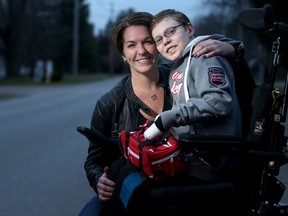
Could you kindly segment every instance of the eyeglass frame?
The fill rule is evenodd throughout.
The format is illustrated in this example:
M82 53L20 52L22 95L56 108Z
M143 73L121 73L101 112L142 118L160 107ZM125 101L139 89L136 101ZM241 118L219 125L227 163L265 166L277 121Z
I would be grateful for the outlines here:
M154 41L157 47L159 45L163 42L164 37L166 38L170 38L172 36L176 33L177 28L183 25L186 25L183 23L180 24L172 27L167 28L161 36L159 36L159 40L156 41L154 38ZM166 34L169 33L168 35ZM157 35L157 37L156 40L158 37Z

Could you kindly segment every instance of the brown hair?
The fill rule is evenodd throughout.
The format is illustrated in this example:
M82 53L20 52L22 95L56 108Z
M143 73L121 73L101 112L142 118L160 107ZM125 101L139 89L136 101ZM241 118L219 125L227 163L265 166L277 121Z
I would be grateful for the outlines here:
M161 11L154 16L150 26L150 30L153 30L154 26L164 19L170 17L176 21L178 21L180 25L181 24L185 25L189 23L190 23L190 21L188 17L183 13L175 10L173 9L166 9Z
M113 32L112 36L113 42L114 45L121 54L123 54L123 42L124 44L123 37L123 33L127 27L132 26L137 26L141 25L146 26L148 30L149 30L151 22L153 18L153 15L149 13L145 12L131 12L127 17L123 18L116 23L113 28Z

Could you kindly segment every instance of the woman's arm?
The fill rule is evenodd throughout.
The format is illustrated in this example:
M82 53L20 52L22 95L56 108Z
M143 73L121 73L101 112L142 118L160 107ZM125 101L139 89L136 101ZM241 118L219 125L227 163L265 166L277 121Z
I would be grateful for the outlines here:
M199 42L193 50L193 54L197 57L201 55L205 54L206 57L211 57L213 56L218 55L231 59L237 60L238 58L243 57L245 53L245 49L244 44L240 41L236 41L238 40L231 39L219 34L215 34L210 37L212 38Z

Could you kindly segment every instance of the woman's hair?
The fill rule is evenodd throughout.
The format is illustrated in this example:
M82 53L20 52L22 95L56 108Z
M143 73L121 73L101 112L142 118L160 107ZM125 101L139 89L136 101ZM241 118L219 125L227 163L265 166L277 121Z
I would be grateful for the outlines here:
M180 23L185 25L189 23L190 23L190 21L188 17L183 13L175 10L173 9L166 9L161 11L155 15L154 16L150 26L150 30L152 31L154 29L155 25L162 21L163 20L167 18L171 18Z
M113 28L113 32L112 36L113 42L114 45L121 54L123 54L123 45L124 41L123 38L123 34L126 28L130 26L146 26L148 30L149 30L153 16L152 14L145 12L131 12L127 17L123 18L116 23Z

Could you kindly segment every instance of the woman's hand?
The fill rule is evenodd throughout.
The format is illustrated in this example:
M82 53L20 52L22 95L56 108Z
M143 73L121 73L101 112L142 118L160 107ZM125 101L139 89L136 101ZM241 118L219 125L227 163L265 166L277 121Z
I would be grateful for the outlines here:
M207 58L213 56L218 55L226 57L233 57L235 53L235 48L230 44L217 40L212 39L208 39L200 42L196 45L193 51L194 56L197 57L201 56L204 53Z
M101 201L105 201L109 200L112 196L114 190L115 182L112 181L107 177L109 169L110 168L106 167L104 169L104 173L102 175L99 179L98 183L97 184L97 190L99 197L99 198Z

